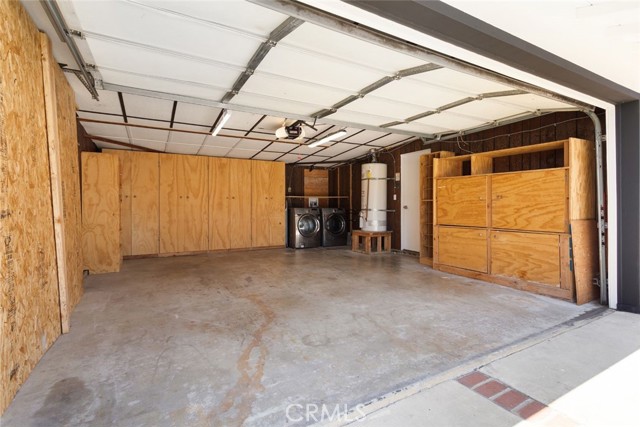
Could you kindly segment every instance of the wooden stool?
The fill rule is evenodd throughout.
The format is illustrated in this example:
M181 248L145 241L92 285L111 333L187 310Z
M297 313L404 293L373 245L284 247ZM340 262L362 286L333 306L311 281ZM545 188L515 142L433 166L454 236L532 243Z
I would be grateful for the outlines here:
M373 253L377 253L390 252L391 248L391 237L392 231L372 231L352 230L352 251L368 254L372 253L372 243L374 243L377 250L373 251ZM361 238L362 240L362 247L361 244ZM375 239L375 242L371 241Z

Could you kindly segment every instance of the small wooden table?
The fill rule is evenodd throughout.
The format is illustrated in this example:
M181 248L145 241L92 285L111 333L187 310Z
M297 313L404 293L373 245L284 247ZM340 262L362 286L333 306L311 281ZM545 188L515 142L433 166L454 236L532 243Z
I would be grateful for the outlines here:
M392 231L372 231L352 230L352 251L368 254L372 254L372 240L375 239L375 249L373 253L391 252L391 239Z

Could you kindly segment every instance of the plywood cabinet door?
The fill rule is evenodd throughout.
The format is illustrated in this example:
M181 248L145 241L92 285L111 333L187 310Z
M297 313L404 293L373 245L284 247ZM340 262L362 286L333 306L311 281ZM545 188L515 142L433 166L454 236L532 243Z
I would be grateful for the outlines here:
M132 238L131 249L131 255L146 255L159 253L159 155L155 153L132 153L130 157L131 161L131 234Z
M436 223L442 225L473 226L480 227L484 227L488 226L487 221L488 199L487 201L487 176L464 176L466 177L442 178L436 180Z
M491 234L491 274L515 278L559 287L560 283L560 247L559 234L546 234L494 231Z
M491 176L492 200L492 228L536 231L568 232L568 202L566 172L565 168L552 170L544 170Z
M242 160L230 159L229 162L229 228L230 248L247 248L251 247L252 241L252 178L252 161L248 160ZM254 220L259 221L259 219L254 216Z
M119 272L122 258L120 244L120 209L119 186L120 175L118 157L114 155L83 152L81 156L82 168L82 221L83 233L82 244L84 268L93 273Z
M208 250L208 163L206 157L188 156L179 156L179 215L180 252L203 251Z
M454 267L487 273L488 269L487 256L487 233L486 229L482 229L451 227L447 227L439 226L437 230L438 263Z
M252 209L254 217L252 235L252 247L280 246L284 244L284 196L285 190L284 167L283 163L255 161L253 165L252 188Z
M121 252L122 256L127 256L132 255L132 232L131 179L131 162L130 158L133 153L129 151L105 149L103 153L117 156L119 161L120 175L120 230Z
M180 229L179 222L181 218L179 212L179 156L168 154L159 154L160 175L159 198L159 239L160 253L176 253L181 251L181 246L179 236Z
M229 188L230 184L229 175L229 159L223 158L209 158L209 250L213 250L230 249L230 243L229 228L230 226L230 197Z

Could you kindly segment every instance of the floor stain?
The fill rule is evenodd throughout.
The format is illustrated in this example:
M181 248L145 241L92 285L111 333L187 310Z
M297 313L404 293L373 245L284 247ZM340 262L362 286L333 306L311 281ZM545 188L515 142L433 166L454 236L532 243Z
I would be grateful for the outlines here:
M237 368L240 373L240 377L232 388L226 394L218 410L211 413L212 425L241 426L251 414L252 405L256 398L256 394L264 389L262 385L262 378L264 374L264 367L269 350L263 342L263 336L274 320L275 314L271 308L262 301L258 295L243 292L236 295L250 301L259 309L264 318L262 322L252 335L248 343L244 348L236 363ZM253 282L252 278L248 276L245 280L249 283ZM252 354L256 354L255 361L252 366Z

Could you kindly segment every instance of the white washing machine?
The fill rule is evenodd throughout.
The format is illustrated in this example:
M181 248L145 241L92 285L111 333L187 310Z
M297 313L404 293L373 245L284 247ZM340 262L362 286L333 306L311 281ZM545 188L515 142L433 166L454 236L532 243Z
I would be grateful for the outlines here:
M321 210L317 208L292 208L289 212L289 248L310 248L322 246L322 217Z

